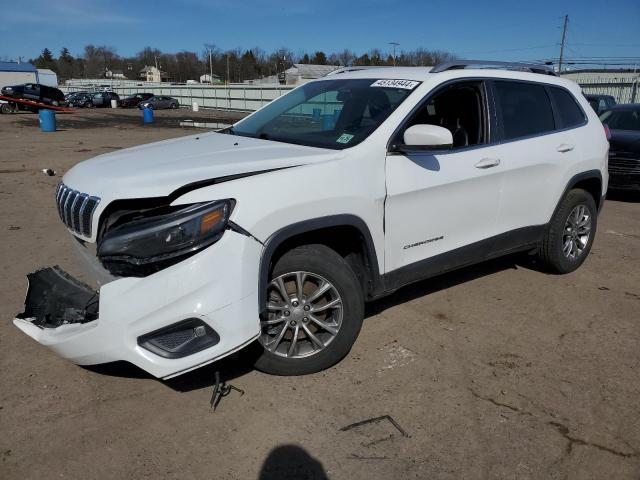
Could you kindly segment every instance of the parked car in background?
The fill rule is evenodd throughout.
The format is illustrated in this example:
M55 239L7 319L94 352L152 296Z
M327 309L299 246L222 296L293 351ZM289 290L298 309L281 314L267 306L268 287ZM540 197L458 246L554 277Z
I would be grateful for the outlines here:
M588 101L590 105L597 114L600 115L605 111L617 104L614 97L610 95L590 94L586 94L585 97Z
M97 92L92 95L92 102L94 107L111 107L111 101L114 100L119 103L120 99L118 94L114 92Z
M179 108L179 101L174 98L166 96L154 96L138 104L138 108L142 109L145 108L150 108L155 110L164 109L175 109Z
M57 88L35 83L27 83L22 85L6 86L1 89L2 95L19 99L31 100L56 106L64 103L65 98L63 92Z
M142 102L151 98L154 96L152 93L137 93L122 99L119 104L121 108L129 108L138 106Z
M72 107L81 108L90 108L93 106L92 99L92 93L88 92L77 92L77 94L70 96L67 100L68 105Z
M631 190L640 191L640 104L623 104L614 106L600 116L601 121L610 129L609 169L609 187L613 190Z
M88 95L88 92L84 91L80 91L76 92L72 92L65 95L65 104L69 106L72 106L75 99L79 98L79 97Z

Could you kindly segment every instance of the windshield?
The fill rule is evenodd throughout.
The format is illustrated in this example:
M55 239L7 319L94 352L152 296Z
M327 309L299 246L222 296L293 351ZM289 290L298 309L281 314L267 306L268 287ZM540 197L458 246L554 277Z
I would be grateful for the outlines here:
M228 129L227 133L324 148L343 149L360 143L376 129L420 83L416 81L363 79L337 79L312 82L300 87L272 102L266 107Z
M640 131L640 108L617 109L606 111L600 116L600 120L611 129L628 130Z

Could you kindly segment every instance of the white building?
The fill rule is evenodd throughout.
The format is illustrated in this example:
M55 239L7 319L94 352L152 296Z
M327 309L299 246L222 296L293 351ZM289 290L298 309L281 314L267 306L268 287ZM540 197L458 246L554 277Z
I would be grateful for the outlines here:
M292 67L278 74L258 79L245 81L244 83L253 84L276 84L297 85L320 78L333 71L343 67L342 66L328 65L300 64L293 64Z
M127 78L124 74L122 70L106 70L105 73L105 78L118 79L125 79Z
M139 73L139 77L148 82L154 82L159 83L164 80L168 80L169 77L167 73L162 71L154 66L145 66Z
M204 74L199 77L199 80L201 84L221 83L221 79L218 75L214 74L212 76L209 74Z

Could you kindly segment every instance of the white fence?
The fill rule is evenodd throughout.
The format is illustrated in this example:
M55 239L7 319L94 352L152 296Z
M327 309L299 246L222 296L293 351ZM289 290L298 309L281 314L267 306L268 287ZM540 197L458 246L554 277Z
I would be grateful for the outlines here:
M209 108L236 111L254 111L293 89L293 86L277 85L239 85L235 84L229 85L180 85L162 84L144 85L121 85L113 84L109 87L122 98L137 93L151 93L155 95L169 96L177 99L181 106L190 107L196 101L201 108ZM100 88L95 82L89 83L74 82L62 88L65 92L84 91L94 91Z
M614 97L617 103L633 103L640 102L640 75L633 77L621 78L595 77L591 76L583 78L577 77L571 79L580 85L584 94L595 94L610 95Z

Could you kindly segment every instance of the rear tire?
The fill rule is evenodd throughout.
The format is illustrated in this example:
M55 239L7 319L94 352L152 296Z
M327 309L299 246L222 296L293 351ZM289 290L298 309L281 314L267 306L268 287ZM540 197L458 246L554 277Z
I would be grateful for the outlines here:
M572 272L582 265L589 253L595 236L597 224L597 210L595 202L590 193L581 189L574 189L569 191L561 202L549 224L537 256L550 272L562 274Z
M261 318L261 334L259 341L263 348L263 352L256 362L255 367L264 372L276 375L302 375L318 372L334 365L348 354L358 335L364 318L364 299L361 286L355 274L345 260L333 250L323 245L305 245L293 249L283 255L276 263L271 274L267 292L266 314Z

